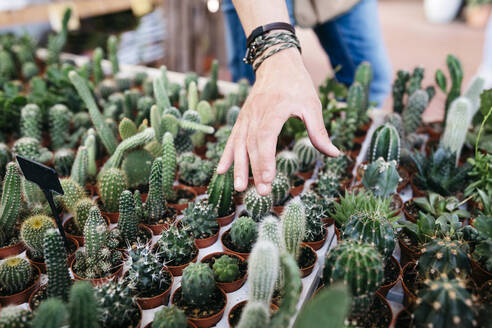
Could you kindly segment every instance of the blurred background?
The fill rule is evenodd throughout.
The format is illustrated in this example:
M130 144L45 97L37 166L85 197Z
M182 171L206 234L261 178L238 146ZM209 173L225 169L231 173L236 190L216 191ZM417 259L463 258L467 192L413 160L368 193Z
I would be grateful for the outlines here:
M218 58L220 65L219 79L230 80L231 75L228 70L224 23L220 0L75 0L62 2L45 0L0 0L0 32L10 31L21 33L27 31L43 43L48 33L60 19L62 11L61 6L70 5L76 14L65 50L77 54L90 54L90 50L98 46L104 47L109 34L119 35L118 57L122 64L143 64L157 67L164 63L170 70L182 72L193 71L205 76L208 72L213 58ZM485 29L491 10L491 0L379 0L379 13L385 40L394 73L398 69L412 70L416 65L422 65L428 73L423 83L433 83L433 73L436 69L445 67L445 58L448 53L453 53L462 61L465 79L464 86L476 74L481 62ZM298 33L302 45L305 62L317 86L332 72L328 59L311 30L298 28ZM426 114L427 119L433 120L433 116L439 117L444 95L438 94Z

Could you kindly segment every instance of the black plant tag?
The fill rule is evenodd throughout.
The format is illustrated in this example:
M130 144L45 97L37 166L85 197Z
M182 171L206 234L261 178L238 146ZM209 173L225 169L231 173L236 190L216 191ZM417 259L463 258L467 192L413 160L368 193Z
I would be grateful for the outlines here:
M34 183L39 186L44 193L52 210L53 216L55 219L60 233L64 241L66 246L68 246L61 220L53 200L53 196L52 191L63 196L64 192L59 180L57 172L54 169L47 166L23 157L16 154L16 158L20 168L26 180Z

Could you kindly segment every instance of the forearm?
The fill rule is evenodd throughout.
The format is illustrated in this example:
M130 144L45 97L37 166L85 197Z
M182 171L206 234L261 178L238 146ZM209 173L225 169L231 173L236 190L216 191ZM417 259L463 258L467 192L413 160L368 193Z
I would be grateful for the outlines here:
M285 0L232 0L241 21L244 30L247 37L252 31L252 30L259 26L275 22L283 22L290 23L286 4Z

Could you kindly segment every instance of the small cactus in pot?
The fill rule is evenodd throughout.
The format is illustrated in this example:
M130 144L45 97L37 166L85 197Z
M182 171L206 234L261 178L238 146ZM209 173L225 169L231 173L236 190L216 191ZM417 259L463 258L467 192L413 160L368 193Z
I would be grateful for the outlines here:
M244 202L246 209L248 213L255 221L260 222L261 218L268 214L271 209L273 205L273 199L271 194L264 196L260 196L257 192L255 187L251 187L246 193L244 198Z
M168 307L164 307L155 314L153 323L152 324L152 328L188 328L188 323L187 318L184 312L174 305Z
M319 155L318 151L312 144L308 136L298 140L295 144L293 150L297 156L299 160L300 166L300 171L308 171L312 169Z
M272 195L273 205L276 206L282 205L289 196L289 194L291 186L289 180L286 175L280 172L278 172L275 177L271 184L272 190Z
M36 259L43 259L43 253L44 255L43 247L45 234L49 229L56 228L56 226L52 218L44 215L36 215L28 218L24 221L21 227L21 237L23 241L28 247L31 253L31 256Z
M231 227L230 234L232 244L235 246L237 251L244 253L249 253L257 237L257 224L254 220L249 217L245 216L241 216L233 222Z
M214 294L216 287L217 289L213 271L208 264L202 263L190 263L190 265L184 269L181 284L183 298L187 304L198 306L204 306L210 302L211 298Z
M278 171L283 173L287 176L290 177L299 171L300 166L299 159L296 154L296 153L291 151L287 151L283 151L278 153L276 157L276 167Z
M232 282L238 279L240 275L239 263L237 258L227 255L223 255L215 260L212 267L214 273L215 279L219 282Z
M370 190L374 195L382 197L388 197L396 193L398 185L401 179L397 169L397 165L396 160L386 161L381 157L371 163L365 168L362 183L366 189Z
M0 263L0 285L7 295L12 295L20 292L26 289L32 282L34 278L34 271L30 263L26 259L19 257L11 257L4 260Z

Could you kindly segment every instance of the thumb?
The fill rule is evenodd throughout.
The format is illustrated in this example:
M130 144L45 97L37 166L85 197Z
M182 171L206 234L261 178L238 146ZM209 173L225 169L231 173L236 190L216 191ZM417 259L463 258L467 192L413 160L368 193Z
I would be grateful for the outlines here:
M308 111L303 115L303 120L306 126L309 137L314 147L324 154L332 157L336 157L340 155L340 152L338 148L334 146L330 139L326 129L324 123L321 111L316 109Z

